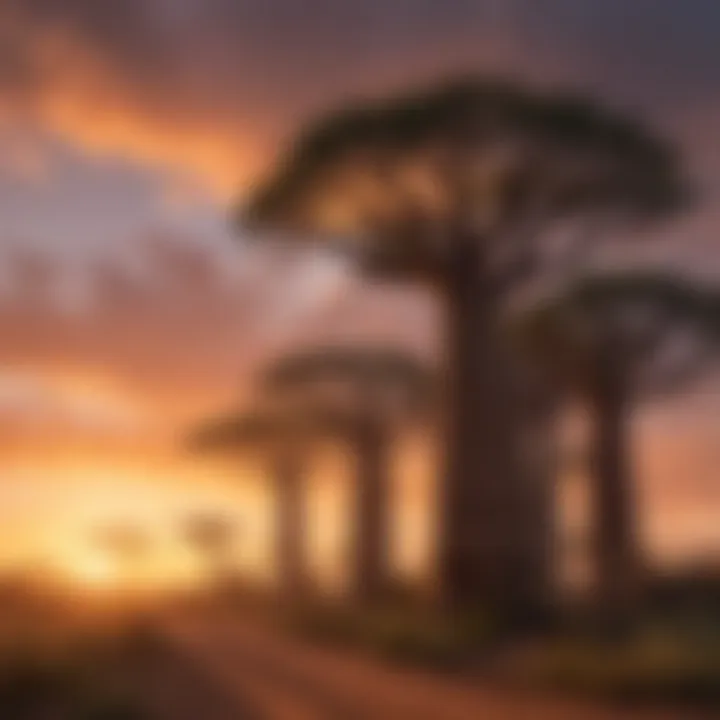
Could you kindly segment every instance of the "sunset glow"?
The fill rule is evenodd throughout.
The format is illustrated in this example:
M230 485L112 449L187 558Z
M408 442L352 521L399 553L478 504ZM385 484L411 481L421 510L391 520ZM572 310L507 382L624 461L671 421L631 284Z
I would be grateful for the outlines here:
M61 718L335 720L521 720L694 720L720 713L720 0L0 0L0 720Z
M379 5L366 16L358 4L337 3L320 22L303 13L286 33L282 12L267 16L258 4L233 10L223 2L165 4L147 15L134 0L97 16L88 3L32 3L10 0L0 8L1 38L11 62L0 80L0 419L2 545L0 564L10 567L26 558L49 556L89 585L129 581L105 558L89 550L63 551L102 523L125 517L158 530L160 546L152 573L183 578L192 562L177 560L173 524L191 507L229 509L243 526L237 563L267 577L271 512L260 459L199 459L183 448L184 433L197 419L253 398L253 371L287 348L327 341L395 341L436 358L440 339L438 307L430 294L402 287L370 286L345 271L328 270L316 257L288 259L243 245L244 229L230 226L230 204L244 201L302 123L349 98L371 97L464 67L528 78L528 82L597 88L611 105L636 107L679 141L693 176L712 194L718 183L720 164L710 118L717 114L715 44L699 6L680 18L666 2L652 8L656 33L640 31L640 10L619 22L620 4L556 3L544 15L523 0L506 10L497 3L460 4L409 12ZM676 424L655 427L652 408L642 442L646 533L663 555L702 553L715 539L711 506L716 500L717 391L712 383L678 411ZM396 493L396 563L414 573L426 566L432 554L432 491L427 448L407 447L398 463L406 467ZM347 549L347 467L315 471L311 543L319 565L335 576ZM667 228L653 252L658 261L705 275L720 268L713 242L719 222L716 205L709 201ZM419 161L403 169L404 180L439 212L447 198ZM370 180L349 167L343 185L369 196L376 191ZM338 204L327 208L328 223L346 226L353 208ZM698 432L681 432L686 418L698 418ZM678 253L662 239L686 237ZM385 45L380 27L392 28L393 43ZM384 208L391 199L375 193L373 202ZM619 36L627 20L634 42Z
M116 570L109 561L105 558L89 554L86 558L81 556L68 560L68 573L75 580L84 586L91 588L105 588L116 585L119 581L119 577Z

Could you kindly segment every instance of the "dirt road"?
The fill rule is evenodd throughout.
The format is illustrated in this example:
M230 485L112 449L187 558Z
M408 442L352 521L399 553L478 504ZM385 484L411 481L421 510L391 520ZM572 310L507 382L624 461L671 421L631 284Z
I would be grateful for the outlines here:
M164 631L178 656L186 658L225 699L216 711L207 706L199 720L384 720L695 720L688 712L645 712L595 706L577 702L515 695L509 692L480 687L427 673L390 668L367 659L308 645L248 621L216 617L211 619L198 617L177 617L165 623Z

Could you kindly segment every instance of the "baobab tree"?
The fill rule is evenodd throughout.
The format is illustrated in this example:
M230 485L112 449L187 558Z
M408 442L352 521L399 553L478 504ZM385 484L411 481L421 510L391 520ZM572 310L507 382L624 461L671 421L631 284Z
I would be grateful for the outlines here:
M308 590L307 564L305 554L305 473L309 451L314 447L313 442L329 431L337 432L341 419L307 407L302 413L292 410L289 405L283 408L269 405L265 408L208 422L191 436L190 444L193 449L201 451L241 452L245 455L255 453L268 464L275 504L274 533L274 551L279 585L284 598L296 599Z
M526 506L522 472L517 466L517 422L511 401L513 379L502 328L507 303L519 287L595 237L589 230L665 214L680 207L687 193L672 148L647 130L617 114L582 99L524 89L513 85L472 79L388 100L380 100L331 114L303 132L241 209L241 223L257 237L288 243L319 244L349 253L364 272L375 278L425 283L436 290L445 309L446 396L446 459L439 559L446 599L456 605L486 604L505 612L512 607L526 608L532 600L525 571L535 541L518 532L520 508Z
M360 603L372 603L381 599L389 584L391 457L395 437L414 420L426 419L433 404L435 377L427 365L402 349L366 346L330 346L311 349L282 357L270 365L265 374L265 387L272 396L329 407L340 422L331 431L349 447L356 467L353 537L353 597Z
M125 574L132 575L136 572L142 561L146 559L152 544L152 540L148 532L141 526L128 522L124 523L109 524L96 530L93 537L94 543L105 553L113 559L116 564Z
M232 565L232 557L236 536L237 527L233 519L225 515L217 513L204 512L193 514L183 520L181 530L182 536L188 544L198 555L210 572L211 577L215 579L223 579L229 571Z
M195 450L251 453L259 453L270 465L270 478L272 483L275 506L274 531L274 550L278 582L284 597L291 597L304 590L306 580L304 552L303 481L305 442L300 443L297 422L289 417L285 417L266 411L257 411L223 418L208 422L191 437L191 445Z
M592 502L593 557L597 596L604 614L611 620L628 620L638 598L640 573L632 462L631 418L636 403L646 397L671 392L698 375L720 352L720 288L708 288L671 275L652 273L626 272L615 275L595 276L581 280L525 315L515 326L526 353L545 369L547 379L560 391L580 400L588 410L591 426L589 461Z

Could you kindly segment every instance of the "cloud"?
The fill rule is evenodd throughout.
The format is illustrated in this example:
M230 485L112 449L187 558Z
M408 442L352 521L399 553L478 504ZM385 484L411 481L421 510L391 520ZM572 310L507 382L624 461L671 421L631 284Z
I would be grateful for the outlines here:
M224 198L255 176L282 138L306 117L347 98L467 67L577 82L598 87L621 98L674 111L679 104L702 103L709 94L716 94L720 54L711 28L717 27L718 5L711 0L690 0L681 6L671 0L597 3L592 0L518 0L469 3L465 0L408 0L353 2L349 0L317 0L310 6L302 0L272 0L240 3L229 0L130 0L104 4L91 0L4 0L0 5L0 115L37 124L92 153L119 155L199 177Z
M221 192L237 186L241 176L253 162L257 138L249 139L242 130L247 119L232 102L223 109L223 89L216 84L213 67L206 67L207 81L193 82L192 56L203 51L203 47L189 47L177 36L164 47L161 28L154 28L141 2L105 5L99 14L95 3L7 3L0 8L6 71L0 77L5 123L28 124L47 129L91 154L124 156L174 171L190 171Z
M0 125L0 177L8 176L20 181L34 186L42 183L48 179L48 168L45 157L37 139L25 133L7 130L3 131L2 123Z
M335 264L312 257L289 259L284 255L249 249L231 261L200 241L159 234L138 241L132 267L110 258L89 266L80 298L73 304L61 303L59 293L66 281L63 263L56 257L28 250L10 255L3 264L8 283L0 297L0 449L5 461L9 455L35 457L38 447L65 455L155 453L178 447L179 435L201 419L248 403L254 391L254 374L268 358L307 344L340 342L398 344L428 355L433 352L435 318L428 297L399 289L365 285Z
M0 418L29 427L46 425L63 427L67 430L69 426L81 432L96 433L123 433L142 429L143 417L141 409L110 388L86 378L35 374L20 370L4 369L0 371Z
M238 2L231 0L128 0L112 3L81 0L0 0L0 124L11 134L22 124L28 141L16 147L15 170L43 167L32 134L53 133L85 152L124 158L168 172L167 206L181 210L201 182L225 200L251 179L275 152L278 142L304 118L349 96L373 92L458 68L474 67L591 84L647 107L659 118L680 117L689 150L707 178L720 178L720 159L709 150L715 128L701 119L718 104L716 81L720 57L711 29L719 11L715 0L688 0L679 12L672 0L639 0L630 8L620 0L597 3L590 0L511 0L486 2L411 0L353 2L342 0ZM222 282L212 255L162 242L141 252L152 266L144 282L110 264L96 267L91 280L97 289L92 310L82 317L64 315L48 285L57 268L18 262L7 271L20 286L11 306L0 302L0 324L4 333L2 362L106 367L146 393L188 398L229 393L262 350L292 329L305 338L339 335L391 337L396 328L408 328L409 341L421 347L429 335L426 325L401 321L386 311L387 293L334 288L332 278L302 280L311 292L306 311L277 291L287 279L274 268L256 266L257 279L235 285ZM685 226L689 239L712 237L718 221L706 213ZM83 217L94 216L93 230L104 233L108 212L92 194L92 207L83 208ZM338 299L325 310L316 309L316 286ZM126 194L112 184L102 190L119 203ZM399 317L417 319L417 311L410 306ZM128 200L114 214L131 215ZM86 198L71 197L79 209ZM123 177L121 185L139 183Z
M11 257L5 272L14 282L0 301L0 326L7 341L0 353L0 362L7 367L23 367L59 374L109 375L130 394L143 395L160 402L182 389L189 402L216 380L231 388L242 364L252 353L248 350L252 307L258 289L249 284L235 287L217 266L217 260L208 249L162 237L145 240L139 249L143 253L137 260L144 272L144 278L113 261L98 263L89 271L85 304L81 309L67 310L58 302L57 289L64 273L58 262L38 253L28 252Z
M72 388L76 400L92 397L92 388L99 387L98 398L118 396L156 416L171 413L171 421L191 415L200 407L238 402L248 383L251 370L267 355L299 339L315 336L320 331L333 335L350 323L359 336L371 337L384 327L393 333L400 318L416 311L396 298L397 292L366 290L333 264L310 258L289 261L284 255L248 251L231 263L200 242L159 234L139 241L133 269L111 259L89 266L82 304L63 305L57 296L64 280L61 261L36 251L18 252L8 258L4 269L11 282L0 297L0 368L11 372L0 385L0 404L16 377L21 398L37 397L37 386L19 382L27 373L52 378L53 396L58 398L59 388Z

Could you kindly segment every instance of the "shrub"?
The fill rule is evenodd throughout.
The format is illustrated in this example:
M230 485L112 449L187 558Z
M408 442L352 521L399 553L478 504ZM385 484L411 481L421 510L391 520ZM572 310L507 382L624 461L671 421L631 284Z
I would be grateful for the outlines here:
M429 666L439 669L455 667L469 657L485 650L492 638L489 623L479 614L473 617L448 618L425 610L383 606L364 610L324 605L315 605L294 613L289 620L290 628L304 637L316 641L359 649L387 660Z
M716 644L699 644L687 636L656 628L639 634L634 638L615 643L581 638L559 640L539 647L529 662L523 663L516 670L520 678L541 686L622 701L720 705L720 647Z

